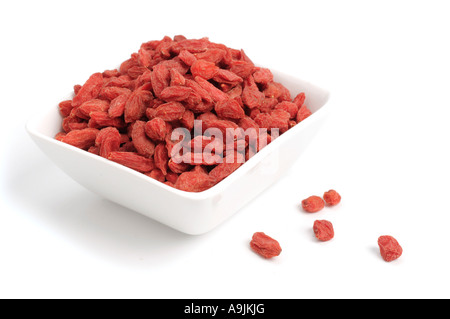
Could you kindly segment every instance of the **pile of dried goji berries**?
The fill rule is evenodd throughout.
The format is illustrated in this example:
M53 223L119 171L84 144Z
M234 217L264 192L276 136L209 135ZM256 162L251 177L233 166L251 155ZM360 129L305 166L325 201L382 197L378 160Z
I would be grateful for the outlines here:
M162 39L143 43L138 51L116 69L93 74L84 85L74 87L74 98L58 104L63 118L62 131L55 137L59 140L126 166L177 189L192 192L200 192L210 188L231 174L260 149L310 115L310 111L304 103L306 94L301 93L293 98L285 86L275 81L270 70L255 65L242 50L233 49L221 44L210 42L207 38L187 40L184 36L166 37ZM256 130L256 143L250 144L248 137L242 132L250 128ZM206 133L210 129L216 129L223 133L223 140ZM174 131L181 128L186 131L186 135L174 137ZM229 133L231 128L233 143L225 143ZM176 146L181 143L185 152L181 154ZM192 144L201 145L194 150L188 147ZM201 123L200 127L195 127L196 123Z

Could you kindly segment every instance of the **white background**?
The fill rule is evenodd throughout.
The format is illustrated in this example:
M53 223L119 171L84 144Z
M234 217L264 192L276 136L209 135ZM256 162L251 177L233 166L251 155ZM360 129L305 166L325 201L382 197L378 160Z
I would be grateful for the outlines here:
M1 48L0 53L1 162L0 261L0 297L7 298L440 298L450 298L450 274L449 142L450 132L450 22L447 1L229 1L3 1L0 5ZM288 175L215 230L200 236L185 235L92 194L67 177L32 143L24 128L28 118L53 106L76 84L83 83L91 73L112 68L129 57L144 42L178 34L193 38L208 37L212 41L243 49L254 61L295 75L330 90L332 113L326 125ZM320 195L331 187L342 193L342 204L312 215L302 212L299 206L302 199L314 194ZM262 259L250 250L249 241L255 231L263 231L279 241L284 251L280 256L271 260ZM386 234L396 237L404 249L403 257L388 264L380 258L377 237ZM312 224L317 218L333 221L336 235L332 242L318 243L312 234Z

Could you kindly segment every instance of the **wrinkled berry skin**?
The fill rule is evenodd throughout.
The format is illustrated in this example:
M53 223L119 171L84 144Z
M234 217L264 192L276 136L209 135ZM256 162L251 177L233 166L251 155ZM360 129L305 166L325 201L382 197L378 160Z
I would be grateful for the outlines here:
M302 201L302 206L303 210L309 213L314 213L319 211L323 209L325 204L323 199L321 197L317 196L310 196Z
M334 190L330 190L326 192L325 192L323 196L323 198L327 205L332 206L339 204L341 200L341 197L339 193L338 193Z
M262 232L255 232L250 243L250 246L252 250L264 258L269 259L280 255L282 250L280 244L274 239L268 236Z
M380 249L380 253L382 257L386 262L390 262L395 260L399 258L402 254L403 253L403 249L395 238L391 236L386 235L384 236L380 236L378 240L378 244Z
M326 220L316 220L314 223L313 230L315 235L318 240L323 241L328 241L334 238L334 229L332 223Z

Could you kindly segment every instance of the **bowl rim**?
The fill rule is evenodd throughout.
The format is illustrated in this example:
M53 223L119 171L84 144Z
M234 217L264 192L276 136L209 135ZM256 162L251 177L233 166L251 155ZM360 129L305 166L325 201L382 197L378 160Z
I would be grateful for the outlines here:
M58 112L58 107L53 106L45 112L35 114L29 118L25 125L26 131L31 135L61 148L65 148L68 152L75 152L81 155L89 157L94 160L101 161L107 165L112 165L118 169L131 174L156 186L160 187L173 194L190 200L199 201L219 195L235 180L241 176L246 174L250 171L267 156L273 152L287 139L297 131L303 129L318 117L325 113L329 109L330 92L317 85L311 83L307 81L298 79L313 86L325 92L326 96L325 100L321 106L308 117L275 139L245 162L236 170L220 182L205 191L199 192L189 192L177 189L160 182L144 174L113 161L62 142L39 131L36 124L42 121L47 117L54 112ZM270 70L279 77L284 76L293 77L293 76L277 70ZM73 93L65 95L73 97Z

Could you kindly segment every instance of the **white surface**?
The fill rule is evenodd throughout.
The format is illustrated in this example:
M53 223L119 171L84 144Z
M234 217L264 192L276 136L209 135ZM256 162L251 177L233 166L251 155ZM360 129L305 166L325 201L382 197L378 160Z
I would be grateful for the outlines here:
M74 2L27 1L0 3L1 57L1 124L0 297L18 297L269 298L449 298L450 262L448 230L450 226L449 195L450 79L449 12L445 1L378 1L372 4L360 1L277 1L228 1L228 5L212 1L178 2L156 5L151 2L80 1ZM101 198L79 186L57 168L31 141L24 128L29 115L47 108L41 101L55 101L75 84L83 82L91 73L108 68L129 57L129 48L148 40L161 38L165 35L183 34L191 38L207 36L213 41L244 49L248 55L272 68L289 71L330 90L336 107L326 125L289 174L213 232L194 237L177 232ZM341 192L343 200L340 206L310 216L297 208L302 199L332 188ZM280 241L283 251L275 260L263 260L249 249L248 243L254 231L263 231ZM378 236L386 234L396 237L404 249L404 256L392 263L385 263L379 256L376 244ZM335 224L336 237L328 243L317 243L312 234L314 219L328 219Z
M45 154L60 168L81 185L102 197L129 209L136 211L176 230L193 235L203 234L216 228L285 175L305 151L326 121L329 113L329 92L296 77L273 71L275 81L284 83L294 97L302 91L308 95L304 102L313 114L268 145L224 181L201 193L190 193L174 189L126 167L58 141L54 137L61 129L61 117L57 103L48 109L27 121L26 128L31 137Z

